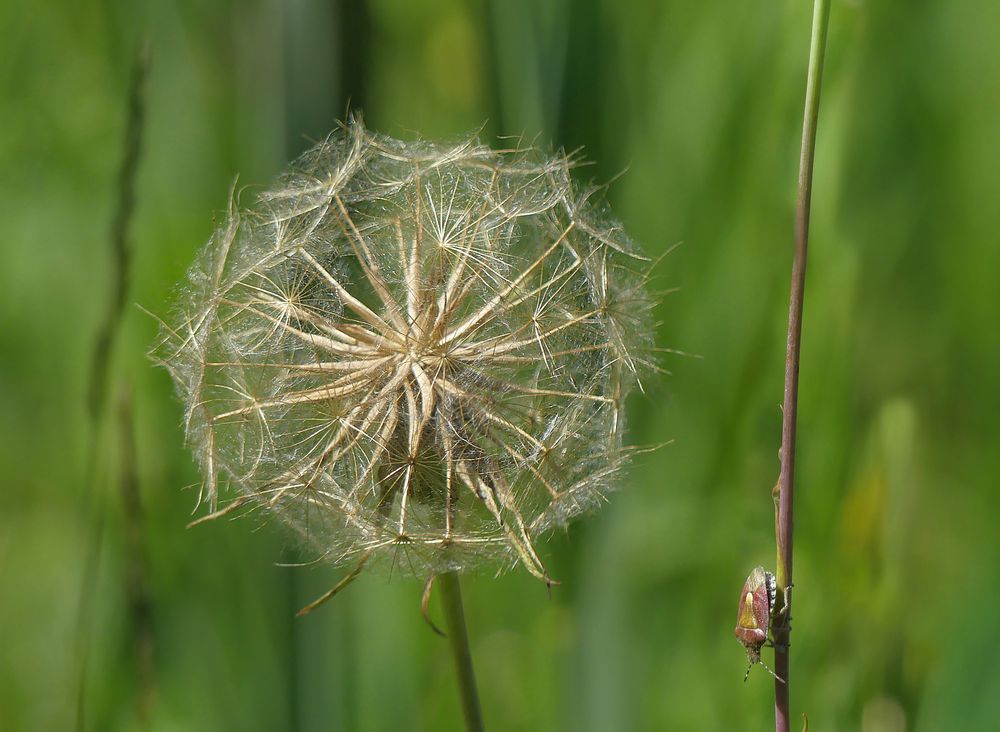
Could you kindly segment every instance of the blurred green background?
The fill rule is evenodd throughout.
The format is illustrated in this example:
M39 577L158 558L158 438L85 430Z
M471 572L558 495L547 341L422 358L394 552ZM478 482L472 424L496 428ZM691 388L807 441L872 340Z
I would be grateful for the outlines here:
M349 109L363 109L369 127L394 136L456 137L481 127L484 140L517 134L586 154L581 180L612 181L607 196L628 229L654 256L681 242L659 267L661 287L680 289L662 303L658 343L701 356L665 358L671 373L633 400L631 441L673 443L640 461L611 503L542 547L557 586L551 594L524 572L466 577L465 596L487 726L495 730L763 730L772 724L772 681L759 668L744 685L745 656L732 634L740 585L754 563L774 564L770 488L776 476L794 194L811 5L809 1L472 0L60 2L1 0L0 13L0 730L72 730L80 713L86 730L458 730L460 716L447 648L419 616L420 583L367 574L321 611L297 620L293 612L331 586L343 570L275 566L301 559L282 532L251 519L186 528L198 483L168 376L144 359L157 327L135 304L160 313L239 179L245 201ZM834 1L819 137L803 353L795 549L796 614L792 653L794 713L808 712L814 730L989 730L1000 725L1000 492L1000 4L963 0L892 3ZM94 345L115 290L111 241L132 60L143 38L151 48L126 308L113 349L104 415L95 433L86 409ZM131 391L138 493L122 489L122 395Z

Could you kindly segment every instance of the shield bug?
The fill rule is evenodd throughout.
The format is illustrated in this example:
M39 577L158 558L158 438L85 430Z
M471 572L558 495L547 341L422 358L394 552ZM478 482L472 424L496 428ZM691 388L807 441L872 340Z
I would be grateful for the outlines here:
M754 663L759 663L778 680L783 682L761 659L760 650L767 643L772 618L775 612L776 594L776 579L773 573L766 571L763 567L757 566L751 571L743 587L739 603L735 635L745 648L749 662L745 681Z

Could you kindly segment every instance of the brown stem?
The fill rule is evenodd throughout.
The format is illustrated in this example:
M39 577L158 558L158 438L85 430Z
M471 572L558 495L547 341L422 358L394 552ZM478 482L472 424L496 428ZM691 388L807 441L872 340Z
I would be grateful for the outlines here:
M790 589L792 585L793 500L798 385L803 305L808 241L813 167L823 65L830 9L830 0L815 0L804 112L795 225L795 245L791 278L782 421L781 466L776 504L776 526L778 607L785 610L777 616L773 629L775 648L774 672L784 681L775 680L775 714L776 732L790 731L789 686L790 681L789 652L791 605Z

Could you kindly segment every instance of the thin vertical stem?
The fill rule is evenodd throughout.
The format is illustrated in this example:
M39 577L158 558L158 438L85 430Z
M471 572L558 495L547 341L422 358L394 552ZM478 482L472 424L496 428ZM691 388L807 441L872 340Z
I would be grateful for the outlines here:
M119 398L120 486L124 524L125 545L127 550L125 574L125 583L136 685L136 709L140 729L149 729L156 695L154 672L153 604L150 589L147 553L144 529L144 517L137 463L134 417L134 408L131 385L126 383Z
M74 730L84 730L86 722L86 697L90 647L90 633L95 604L94 592L98 579L107 508L104 493L97 494L98 453L107 392L112 373L112 358L115 342L122 325L129 285L131 252L129 244L129 230L135 208L137 179L145 117L144 92L151 54L147 44L136 49L126 98L127 110L121 165L118 178L117 198L110 234L112 261L112 295L97 333L91 359L87 397L89 430L82 486L85 502L93 513L92 532L85 550L80 585L79 603L76 612L76 702Z
M472 661L458 575L454 572L447 572L439 576L446 628L454 662L462 704L463 714L468 732L481 732L484 728Z
M775 672L783 681L775 681L775 710L776 732L787 732L790 728L789 697L789 674L790 598L785 591L792 586L793 498L798 384L803 304L807 255L813 168L822 75L830 10L830 0L815 0L806 90L796 209L794 253L791 278L782 421L781 466L776 504L777 581L779 592L779 607L785 607L773 629L775 644Z

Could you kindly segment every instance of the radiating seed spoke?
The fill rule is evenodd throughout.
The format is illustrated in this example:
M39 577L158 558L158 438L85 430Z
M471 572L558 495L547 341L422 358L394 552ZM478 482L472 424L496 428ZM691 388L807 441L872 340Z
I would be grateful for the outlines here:
M382 301L386 311L387 315L399 332L405 332L406 327L399 304L392 295L376 261L362 235L339 195L333 196L341 214L341 226L371 286Z
M343 302L347 306L389 340L402 342L401 336L381 317L346 290L340 282L307 251L300 249L301 255L309 262L334 290Z
M455 357L471 360L485 360L511 352L527 346L533 346L564 330L594 317L600 311L594 310L570 319L540 334L530 338L513 341L505 337L488 344L483 342L464 345L452 352Z
M258 316L275 324L280 328L308 344L338 355L354 355L369 356L382 355L368 346L352 346L329 337L305 332L265 312L256 309L247 304L234 301L224 301L224 303L241 308L245 311Z
M438 380L436 386L442 390L469 401L479 403L476 411L490 421L499 425L520 436L539 448L543 448L546 446L532 435L503 417L493 412L483 405L490 400L492 396L475 395L465 390L444 378Z
M481 309L454 328L448 331L439 345L445 346L479 324L484 319L488 317L494 309L507 297L539 266L544 262L546 258L560 246L574 226L572 221L557 239L530 265L507 286L487 302Z

